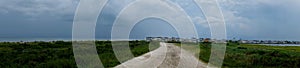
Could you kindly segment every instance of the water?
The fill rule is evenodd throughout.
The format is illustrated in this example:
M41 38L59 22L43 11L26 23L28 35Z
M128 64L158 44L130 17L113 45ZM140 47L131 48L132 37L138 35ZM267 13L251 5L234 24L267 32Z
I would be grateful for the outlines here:
M26 42L41 41L49 42L50 41L72 41L72 38L0 38L0 42L20 42L21 41ZM111 39L96 38L95 40L102 41L106 41ZM140 39L130 39L133 40L142 40Z
M56 41L60 40L65 41L70 41L73 39L69 38L0 38L0 42L20 42L21 41L26 42L39 41L47 41L45 42L50 41Z
M274 46L300 46L300 44L261 44L261 45Z

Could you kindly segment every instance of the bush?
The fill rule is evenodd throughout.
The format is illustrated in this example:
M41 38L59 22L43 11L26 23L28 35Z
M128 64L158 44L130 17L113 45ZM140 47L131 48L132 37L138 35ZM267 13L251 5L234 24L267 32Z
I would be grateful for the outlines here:
M72 46L72 42L70 40L69 42L63 41L58 41L46 42L40 41L36 41L34 42L22 42L24 43L16 42L0 42L0 62L1 60L0 67L3 68L53 68L76 68L76 63L73 54ZM116 59L116 58L112 49L111 41L95 41L96 44L96 48L100 58L105 68L106 67L113 67L121 63ZM134 56L138 56L148 52L150 51L148 46L149 42L143 41L130 41L130 46Z
M225 56L223 63L223 67L247 67L252 68L273 67L278 67L280 68L285 67L292 68L296 68L300 66L299 60L300 54L298 51L293 51L289 49L287 49L291 47L281 47L280 50L277 46L276 49L271 49L275 47L270 46L254 45L245 44L227 43L227 48ZM200 46L200 57L199 57L202 61L207 62L209 61L210 54L211 44L207 43L201 43ZM292 48L296 48L300 49L300 47L292 47Z

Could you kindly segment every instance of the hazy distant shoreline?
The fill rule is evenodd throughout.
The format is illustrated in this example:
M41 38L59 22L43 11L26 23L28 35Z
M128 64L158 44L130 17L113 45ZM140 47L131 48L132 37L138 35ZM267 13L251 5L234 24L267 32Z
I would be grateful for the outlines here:
M29 39L25 38L21 38L19 39L0 39L0 42L28 42L41 41L47 42L56 41L72 41L72 39L70 38L35 38ZM94 40L101 41L107 41L107 39L96 39Z
M0 38L0 42L30 42L41 41L45 42L58 41L72 41L72 38ZM258 45L273 46L300 46L300 44L260 44ZM95 41L108 41L111 39L95 39ZM133 40L144 40L142 39L130 39Z
M32 39L24 38L17 38L19 39L11 38L0 38L0 42L30 42L41 41L45 42L58 41L72 41L72 38L30 38ZM110 39L95 39L95 41L110 41ZM131 41L134 40L144 40L142 39L131 39ZM91 40L87 40L85 41L89 41Z
M12 40L9 39L5 40L1 39L0 42L28 42L41 41L47 42L54 41L71 41L71 39L26 39Z

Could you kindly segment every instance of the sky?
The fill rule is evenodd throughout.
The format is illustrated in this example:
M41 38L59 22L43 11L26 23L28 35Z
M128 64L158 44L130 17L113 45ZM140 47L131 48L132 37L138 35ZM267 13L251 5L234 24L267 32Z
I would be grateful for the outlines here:
M217 0L222 11L226 24L227 38L230 39L234 38L241 39L278 40L300 40L300 26L300 8L300 0L233 0ZM4 39L8 39L31 38L71 38L72 34L72 30L73 20L75 13L79 0L0 0L0 38ZM112 26L116 18L123 8L135 0L109 0L103 9L99 16L96 27L96 39L110 39ZM130 38L135 39L143 39L149 36L161 36L174 37L178 36L176 30L167 22L163 20L159 19L152 18L148 18L139 22L135 26L130 33ZM199 37L210 37L210 31L208 23L206 19L201 10L193 0L168 0L167 2L175 4L181 8L187 13L195 25ZM146 8L147 7L156 7L155 6L141 6ZM157 9L162 11L163 9Z

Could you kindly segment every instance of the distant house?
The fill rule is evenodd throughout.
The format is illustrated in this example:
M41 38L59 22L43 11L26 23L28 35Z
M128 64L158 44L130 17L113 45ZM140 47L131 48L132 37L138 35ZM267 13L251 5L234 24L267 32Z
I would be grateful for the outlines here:
M211 42L211 39L210 38L206 38L202 41L205 42Z
M154 37L146 37L146 41L149 41L147 42L152 41L152 38Z
M249 41L247 40L239 40L238 43L249 43Z
M164 41L166 40L162 37L146 37L146 41Z

